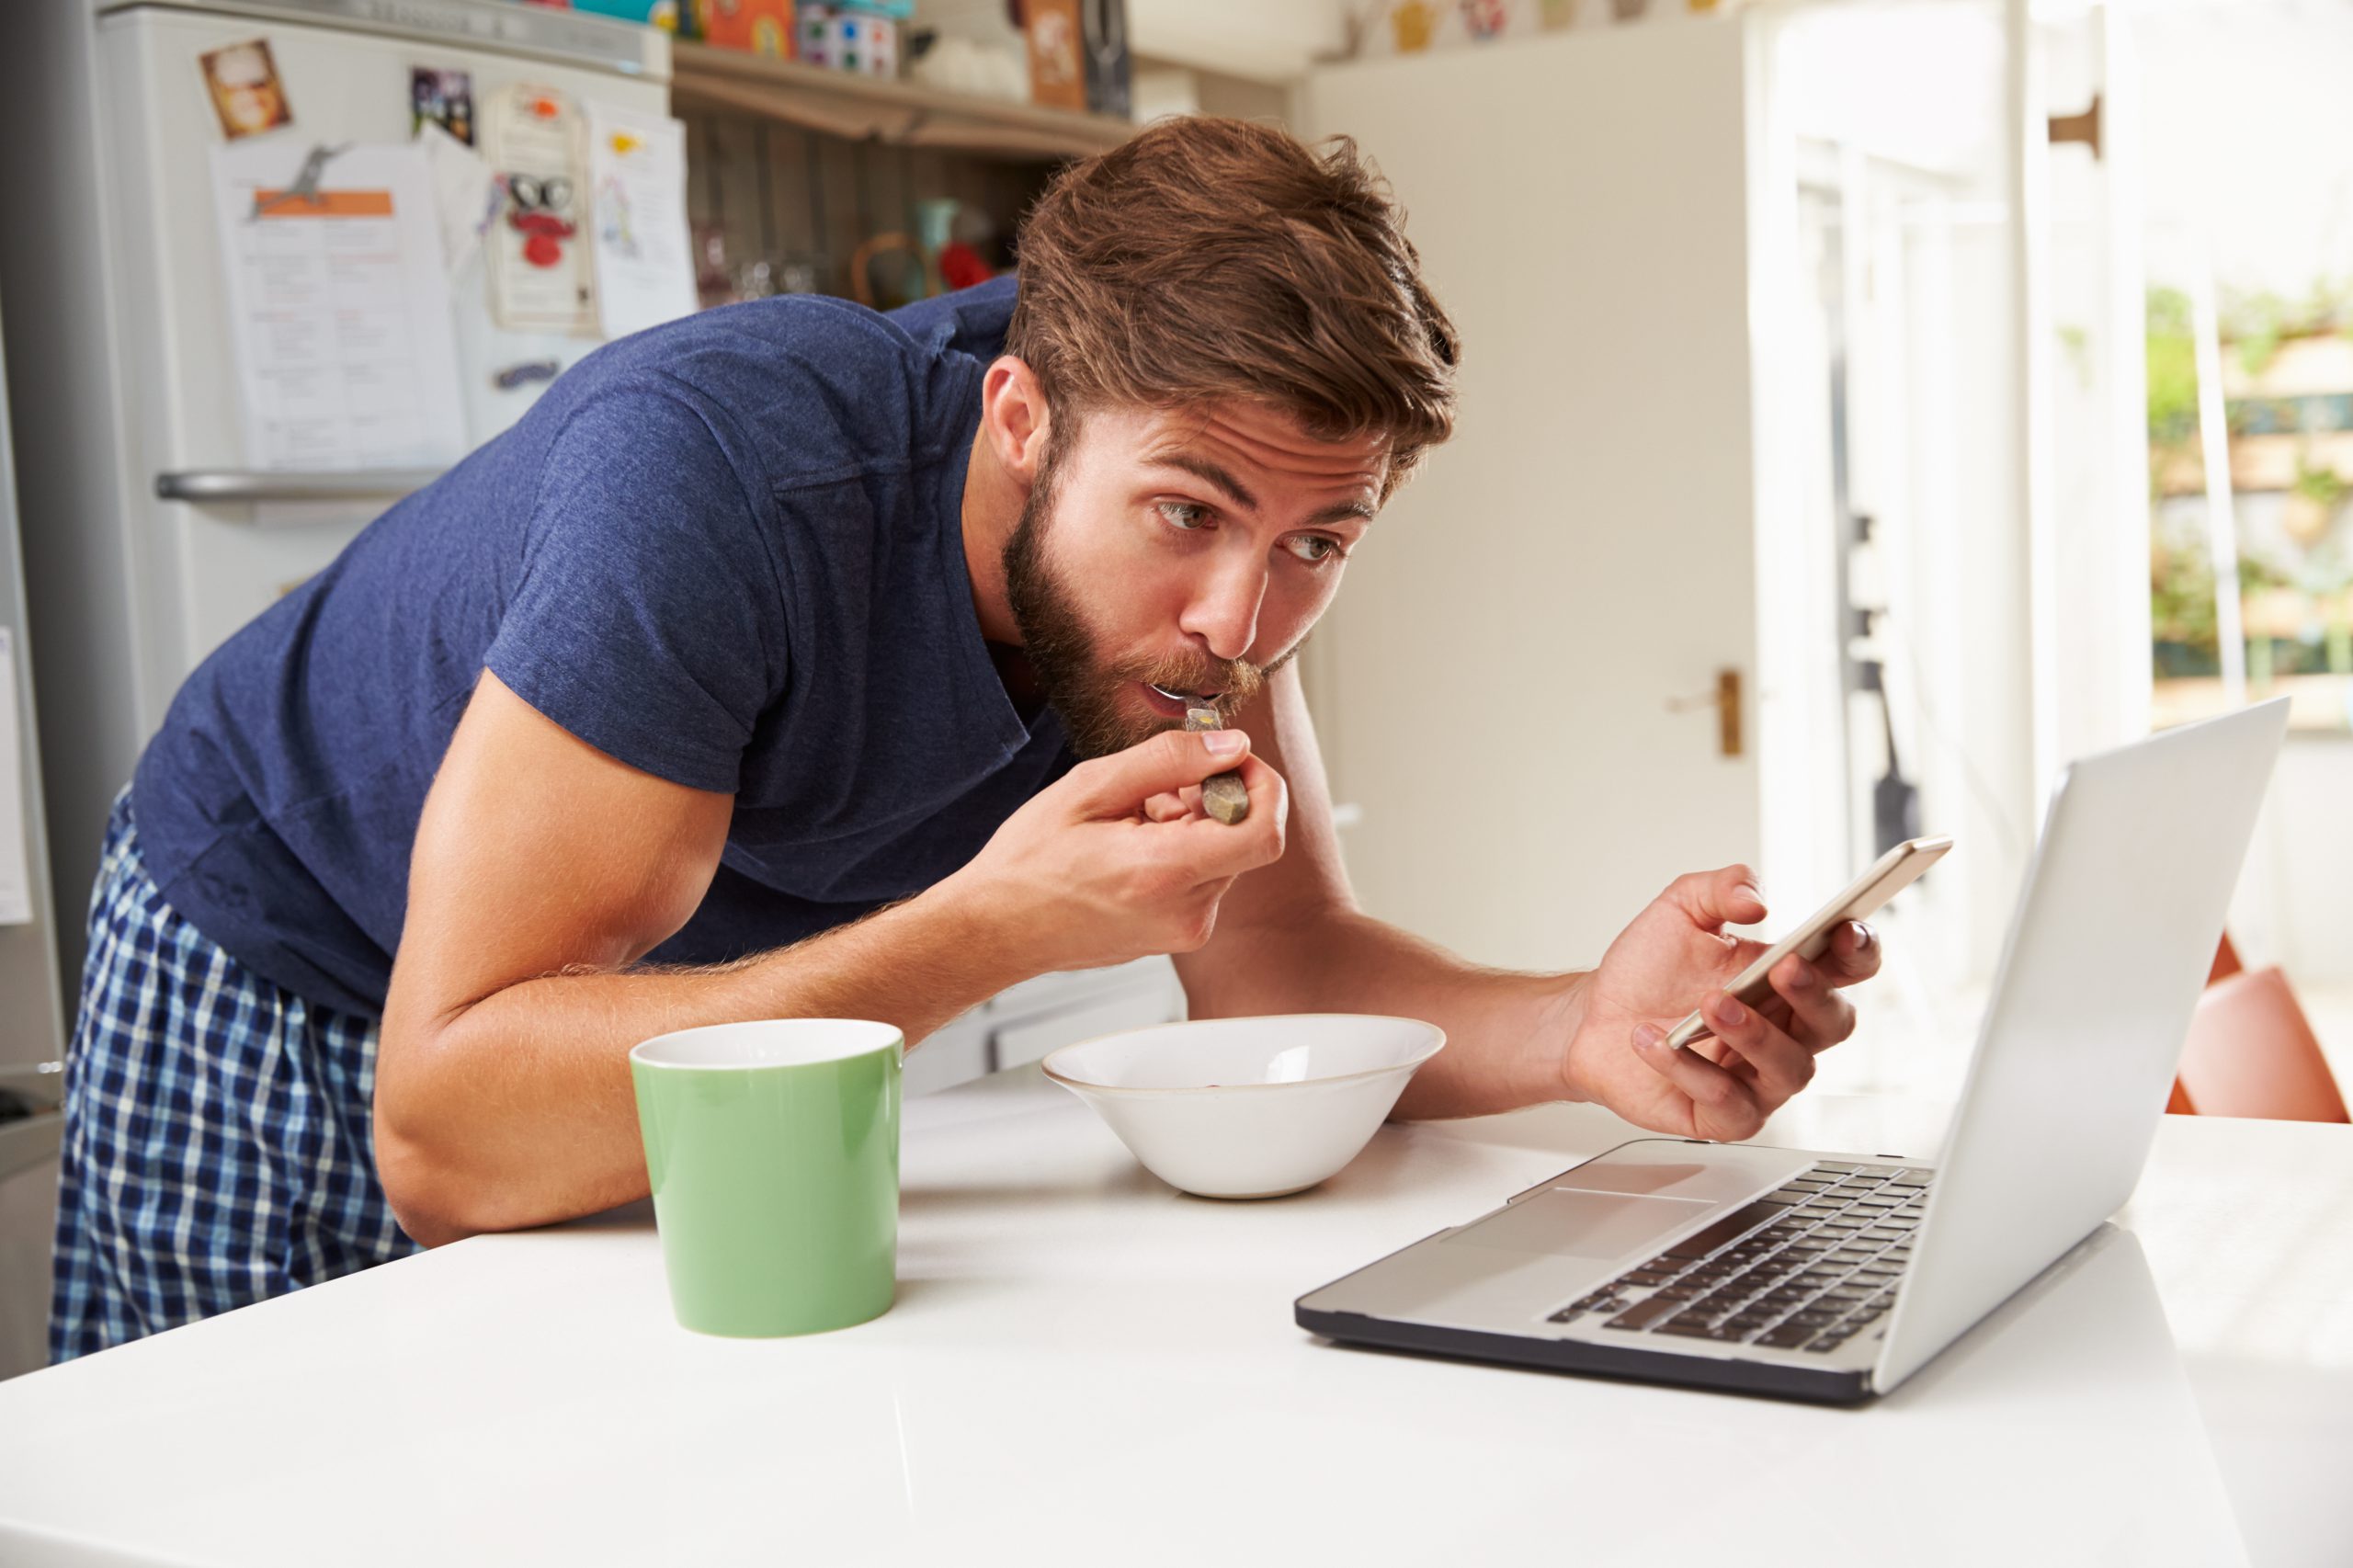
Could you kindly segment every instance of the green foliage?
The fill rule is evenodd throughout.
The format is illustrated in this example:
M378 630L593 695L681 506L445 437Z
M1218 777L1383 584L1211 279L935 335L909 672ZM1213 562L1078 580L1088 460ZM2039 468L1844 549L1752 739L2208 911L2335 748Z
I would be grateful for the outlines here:
M2146 312L2146 353L2149 437L2154 455L2193 450L2198 434L2197 378L2188 296L2177 290L2158 287L2148 291Z
M2313 467L2305 451L2299 451L2292 489L2294 494L2314 502L2333 513L2353 491L2353 485L2328 466Z

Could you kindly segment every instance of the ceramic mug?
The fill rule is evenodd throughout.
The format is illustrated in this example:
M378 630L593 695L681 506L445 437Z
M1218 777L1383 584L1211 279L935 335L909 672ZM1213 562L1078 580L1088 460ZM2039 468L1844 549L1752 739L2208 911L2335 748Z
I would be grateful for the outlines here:
M711 1026L655 1036L630 1052L654 1204L674 1308L681 1325L706 1334L744 1337L801 1335L848 1326L881 1315L894 1298L904 1035L894 1025L864 1020L783 1019Z

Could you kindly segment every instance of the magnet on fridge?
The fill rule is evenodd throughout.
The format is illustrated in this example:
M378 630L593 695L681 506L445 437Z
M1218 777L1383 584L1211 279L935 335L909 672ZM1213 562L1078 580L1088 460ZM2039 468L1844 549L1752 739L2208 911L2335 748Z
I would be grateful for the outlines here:
M562 242L577 233L576 223L563 215L572 207L572 181L561 176L542 176L517 174L508 176L506 182L510 202L508 224L526 236L522 250L523 258L535 267L552 268L563 261Z
M205 53L199 57L210 96L224 136L232 141L293 123L290 108L267 39L256 39Z
M471 73L464 71L418 67L412 69L412 132L428 122L437 123L458 141L470 146L474 143L474 106Z
M518 362L502 369L494 373L494 383L500 391L510 391L528 384L549 381L554 379L560 369L558 362L552 359Z

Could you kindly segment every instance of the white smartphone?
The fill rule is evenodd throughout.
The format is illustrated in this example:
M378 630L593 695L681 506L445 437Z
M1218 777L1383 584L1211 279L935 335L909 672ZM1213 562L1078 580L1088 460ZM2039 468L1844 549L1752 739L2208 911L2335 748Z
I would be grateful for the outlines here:
M1836 927L1846 921L1865 919L1886 904L1896 893L1917 879L1953 846L1949 836L1913 838L1893 847L1847 887L1740 972L1724 989L1746 1006L1760 1006L1770 996L1769 974L1773 967L1793 952L1811 961L1826 950ZM1670 1032L1666 1042L1670 1048L1682 1048L1711 1033L1696 1009Z

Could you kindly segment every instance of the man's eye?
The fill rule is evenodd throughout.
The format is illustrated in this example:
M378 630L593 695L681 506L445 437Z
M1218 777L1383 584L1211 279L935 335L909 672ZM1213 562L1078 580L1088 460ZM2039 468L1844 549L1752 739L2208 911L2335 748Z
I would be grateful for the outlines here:
M1185 531L1196 531L1207 522L1209 513L1206 507L1197 504L1173 501L1155 503L1155 507L1163 518L1173 527Z
M1318 564L1345 555L1337 540L1324 535L1296 536L1286 541L1286 547L1296 558L1312 564Z

